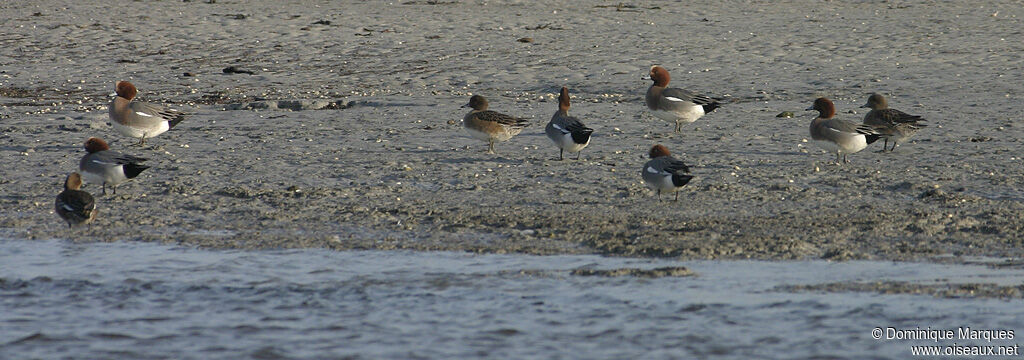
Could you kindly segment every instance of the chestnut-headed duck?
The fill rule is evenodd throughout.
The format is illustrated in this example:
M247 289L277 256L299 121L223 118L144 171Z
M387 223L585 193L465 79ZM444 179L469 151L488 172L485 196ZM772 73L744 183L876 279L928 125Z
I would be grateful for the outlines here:
M88 139L85 143L85 148L88 153L80 160L79 169L83 178L90 183L102 184L104 196L106 192L106 186L110 185L116 195L116 187L129 179L135 178L144 170L150 167L139 164L147 159L124 154L110 150L108 144L101 139L93 137Z
M169 130L185 119L185 114L179 111L167 108L156 104L134 101L137 91L136 87L128 81L118 81L115 87L117 95L109 105L109 114L113 127L122 135L134 138L139 138L139 146L143 145L146 139L154 137Z
M829 99L822 97L815 100L812 106L805 110L815 110L819 111L819 116L812 121L809 129L811 138L828 151L836 154L836 163L841 165L840 156L843 162L848 163L847 155L858 152L879 139L881 135L870 126L847 120L835 118L836 111L834 103Z
M666 147L659 144L652 147L648 153L651 160L645 163L641 172L643 180L646 186L656 191L660 202L662 192L675 192L675 201L678 201L678 191L692 179L688 166L681 161L673 158Z
M563 153L566 151L578 153L576 158L578 161L581 150L588 146L590 141L593 130L585 126L578 118L568 115L568 111L570 107L570 99L567 87L562 87L559 98L559 110L555 112L545 129L546 136L560 149L559 161L563 159Z
M687 90L676 88L667 88L670 80L669 72L661 66L652 66L649 73L650 79L654 82L647 91L645 101L650 112L658 118L675 123L675 132L679 132L683 124L692 123L704 115L718 108L721 104L709 96L697 94Z

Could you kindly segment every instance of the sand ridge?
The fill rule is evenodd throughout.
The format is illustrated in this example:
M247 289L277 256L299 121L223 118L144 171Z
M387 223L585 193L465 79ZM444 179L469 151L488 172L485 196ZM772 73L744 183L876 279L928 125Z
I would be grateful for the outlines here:
M0 40L0 152L8 162L0 176L0 229L14 237L177 242L212 247L268 248L289 247L446 249L491 252L586 253L697 258L830 258L926 259L944 254L1020 257L1024 192L1021 153L1022 11L1014 2L915 4L726 1L710 7L682 3L638 2L626 9L579 3L560 9L532 1L400 2L77 2L73 5L44 1L0 4L3 23L12 25ZM833 167L831 157L805 140L812 113L801 111L820 95L834 99L841 117L859 121L867 110L858 108L872 91L886 94L892 107L929 119L930 126L891 154L874 153L881 145L850 156L852 165ZM80 145L90 136L103 137L118 151L153 159L154 168L120 188L117 196L99 197L100 217L90 228L68 232L51 210L60 183L84 153ZM140 149L109 127L106 106L116 80L132 80L142 100L172 104L194 115ZM679 132L646 112L642 97L649 83L640 79L654 63L672 71L672 86L725 95L729 103ZM487 95L494 110L530 119L533 126L487 155L486 144L466 137L459 123L470 94ZM692 167L694 179L675 202L657 202L638 177L647 148L661 142ZM557 161L557 151L541 130L557 107L557 90L569 86L573 113L596 131L581 161ZM223 73L231 65L254 73ZM794 111L795 118L775 118L782 111Z

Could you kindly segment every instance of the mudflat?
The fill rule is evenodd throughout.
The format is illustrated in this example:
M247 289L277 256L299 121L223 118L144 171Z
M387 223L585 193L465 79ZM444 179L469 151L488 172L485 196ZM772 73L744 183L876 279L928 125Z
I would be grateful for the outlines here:
M1018 1L916 2L721 1L710 5L681 2L575 2L560 8L534 1L217 1L13 1L0 4L0 122L0 230L5 237L97 241L140 240L224 248L444 249L495 253L598 254L695 258L948 260L977 256L1014 257L1024 256L1024 126L1024 26ZM874 91L888 96L890 107L927 118L928 127L889 154L876 143L840 167L809 138L808 125L817 113L804 111L820 95L835 101L839 117L860 122L868 109L860 108ZM150 159L151 169L103 197L98 183L85 185L98 198L99 218L89 227L70 229L52 212L65 175L76 170L88 137L104 138L114 150ZM136 84L140 100L167 104L192 116L142 147L112 130L106 109L118 79ZM648 69L657 63L672 72L671 85L725 99L722 107L674 134L673 125L652 117L643 104ZM486 144L467 136L460 123L471 94L485 95L494 110L531 120L531 126L487 155ZM663 144L691 167L694 180L681 191L678 202L660 200L641 183L640 169L653 144ZM596 131L580 160L562 160L542 129L557 107L557 92L566 85L572 96L571 113Z

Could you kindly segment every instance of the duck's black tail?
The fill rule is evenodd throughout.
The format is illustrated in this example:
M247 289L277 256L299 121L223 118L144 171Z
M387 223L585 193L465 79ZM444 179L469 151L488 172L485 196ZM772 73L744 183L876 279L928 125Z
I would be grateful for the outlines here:
M123 165L123 166L126 177L130 179L136 177L143 171L149 168L149 166L142 165L131 163Z
M715 101L711 102L711 103L703 105L702 105L704 113L709 113L720 107L721 105L719 102Z
M571 136L574 142L578 144L586 144L589 140L594 130L589 128L581 128L583 129L575 130L571 131Z
M691 179L692 181L693 176L684 174L673 174L672 176L672 180L673 184L677 187L680 187L686 185Z
M185 119L185 114L178 114L177 116L173 118L168 120L169 128L174 128L174 127Z
M884 137L888 137L889 135L879 133L877 129L870 125L865 124L861 124L856 126L856 133L860 134L865 136L867 144L871 144L879 139Z

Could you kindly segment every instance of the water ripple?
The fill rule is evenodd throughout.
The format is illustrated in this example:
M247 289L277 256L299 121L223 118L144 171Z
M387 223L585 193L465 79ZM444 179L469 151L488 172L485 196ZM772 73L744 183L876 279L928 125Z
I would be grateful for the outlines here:
M273 359L364 358L762 358L766 357L825 358L844 353L847 358L906 357L909 343L875 341L867 336L874 326L1014 328L1024 323L1016 302L991 299L946 299L927 296L778 291L777 286L880 279L922 282L991 279L1011 283L1024 277L1022 269L881 262L739 262L606 258L594 256L535 256L413 252L298 250L274 251L207 251L145 243L75 244L59 241L0 240L0 358L248 358ZM614 269L653 269L661 267L685 267L699 276L638 277L644 271L618 271ZM577 269L627 276L574 276Z

